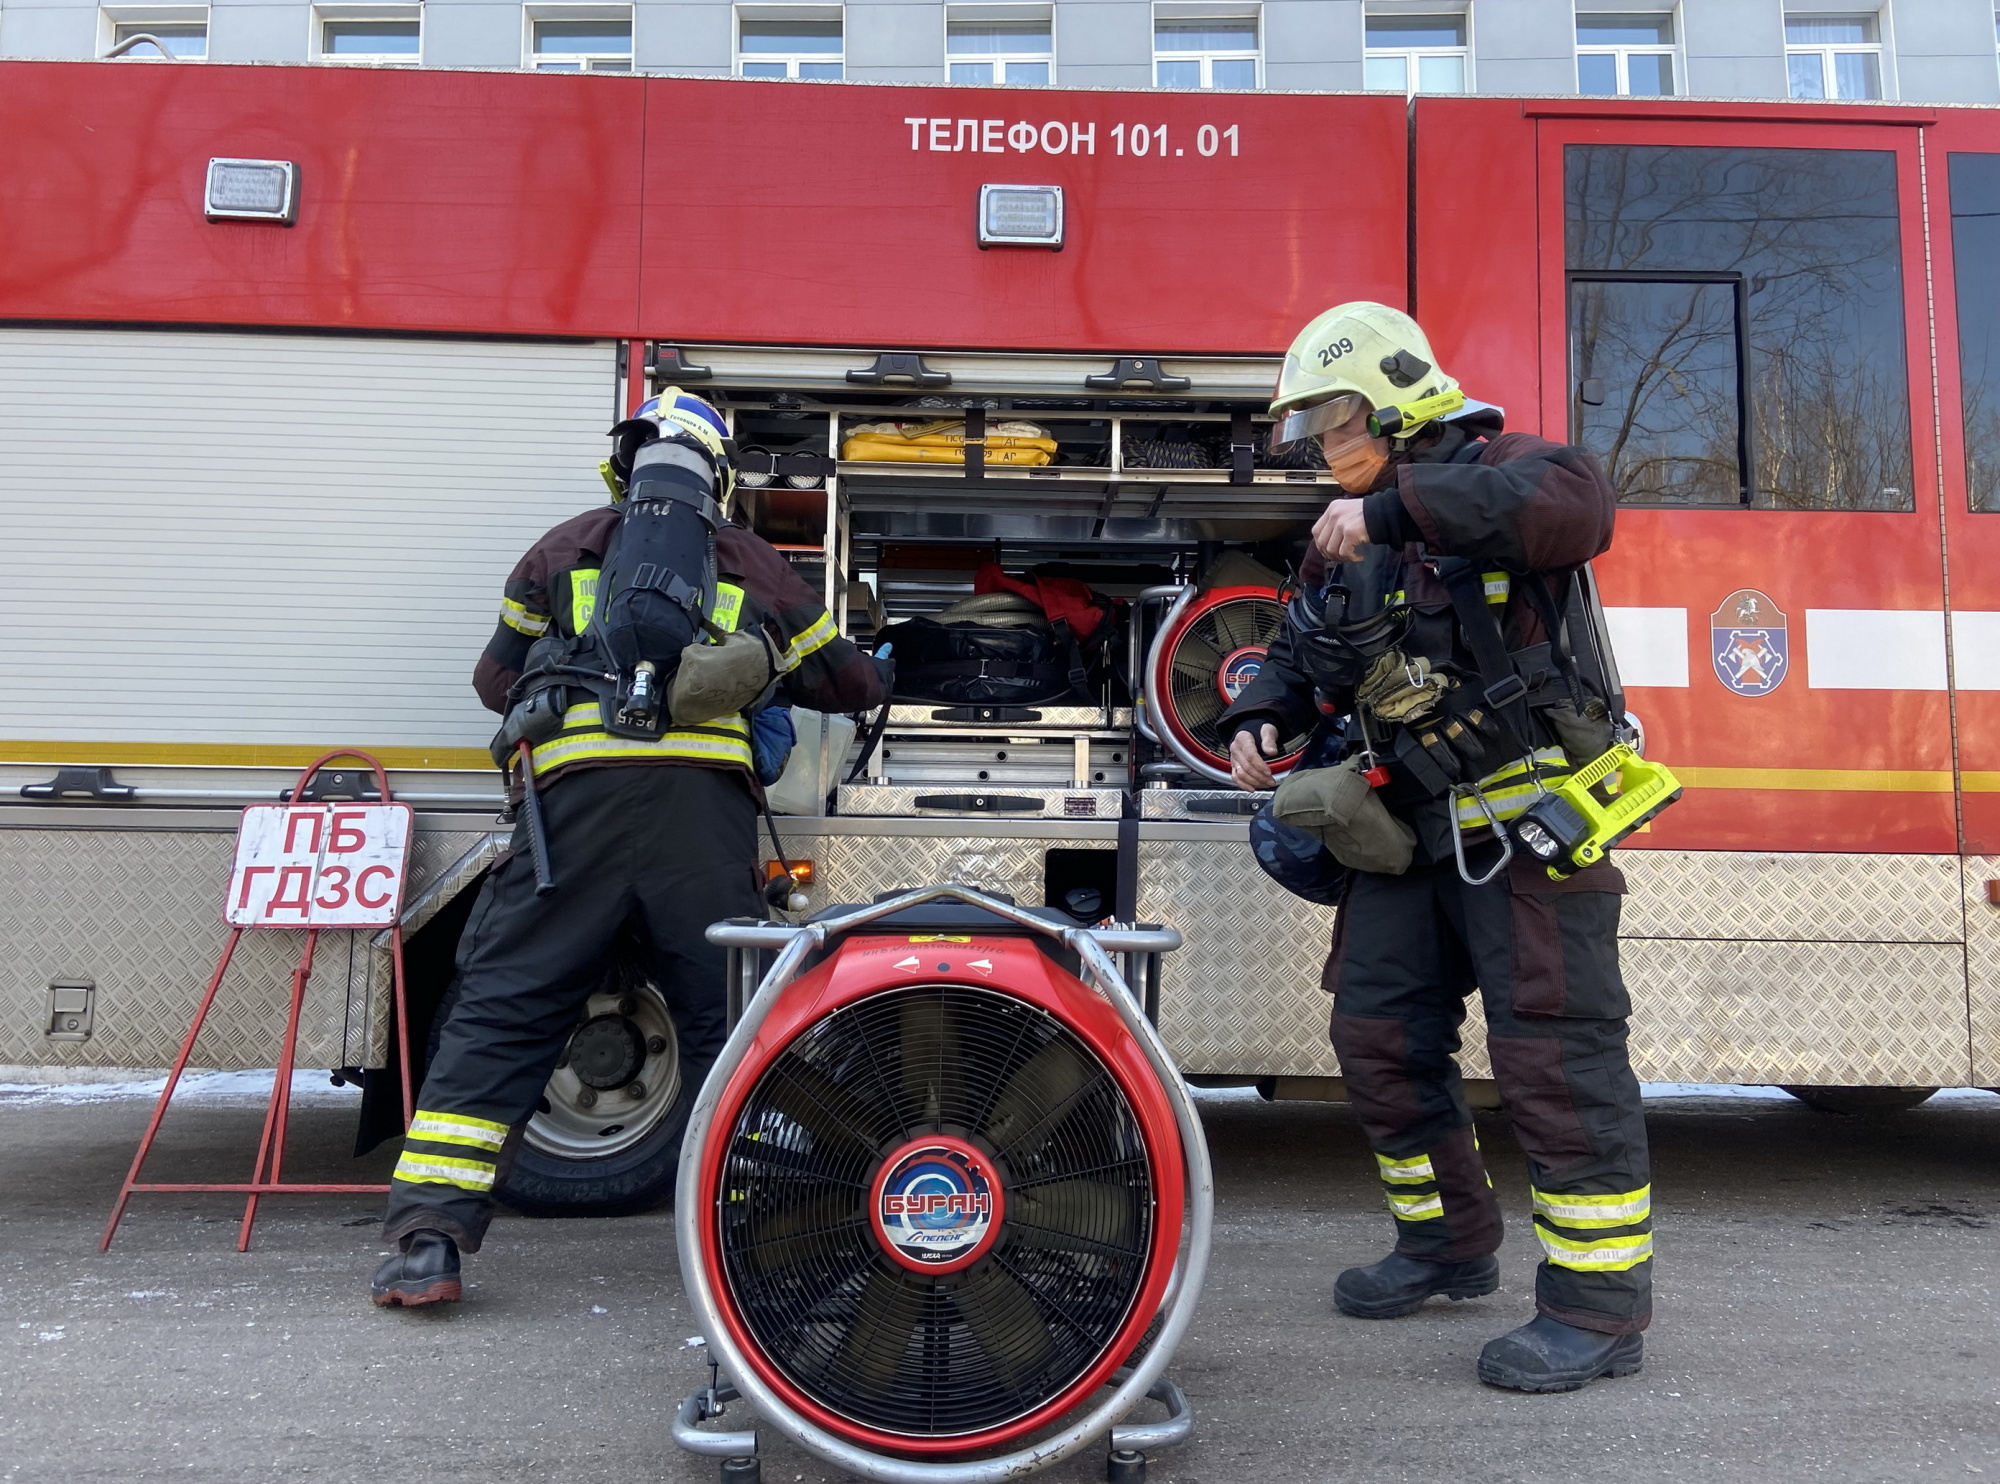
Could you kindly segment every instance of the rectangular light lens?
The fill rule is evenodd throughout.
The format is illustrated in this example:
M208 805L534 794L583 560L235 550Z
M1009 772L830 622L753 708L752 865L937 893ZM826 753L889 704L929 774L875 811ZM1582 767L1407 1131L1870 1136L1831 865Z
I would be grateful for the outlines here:
M980 193L979 222L981 244L1026 245L1059 248L1063 245L1063 189L1055 186L983 185Z
M245 220L274 221L290 226L296 220L298 200L298 171L294 162L215 158L209 162L203 209L208 220Z

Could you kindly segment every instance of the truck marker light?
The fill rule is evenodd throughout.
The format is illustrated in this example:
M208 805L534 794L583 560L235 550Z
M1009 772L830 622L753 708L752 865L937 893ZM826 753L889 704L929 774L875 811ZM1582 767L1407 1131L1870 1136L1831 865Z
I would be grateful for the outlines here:
M299 196L299 171L295 162L228 158L213 158L209 160L204 195L204 216L210 221L247 220L273 222L291 227L296 222Z
M1051 186L987 184L980 188L978 220L980 246L999 245L1037 246L1060 250L1064 240L1064 203L1062 187Z

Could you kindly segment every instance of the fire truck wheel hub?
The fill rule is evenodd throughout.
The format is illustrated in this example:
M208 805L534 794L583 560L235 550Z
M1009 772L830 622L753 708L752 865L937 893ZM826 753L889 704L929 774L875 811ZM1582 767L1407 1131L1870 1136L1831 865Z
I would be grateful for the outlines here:
M891 1259L908 1270L930 1275L947 1274L969 1267L989 1251L1000 1233L1004 1211L1003 1188L990 1160L970 1143L949 1136L935 1135L916 1139L891 1152L874 1179L870 1209L875 1236Z
M631 989L592 995L585 1013L524 1132L527 1143L543 1153L571 1160L602 1158L618 1154L645 1140L675 1106L682 1089L677 1035L673 1019L657 989L647 984Z

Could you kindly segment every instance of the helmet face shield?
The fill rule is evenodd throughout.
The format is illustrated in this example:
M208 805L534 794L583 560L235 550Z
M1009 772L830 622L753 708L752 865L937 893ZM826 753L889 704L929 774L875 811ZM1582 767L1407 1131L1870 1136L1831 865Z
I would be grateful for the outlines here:
M1344 425L1368 407L1367 400L1360 393L1338 393L1327 400L1282 414L1274 426L1267 445L1271 454L1282 454L1298 444Z

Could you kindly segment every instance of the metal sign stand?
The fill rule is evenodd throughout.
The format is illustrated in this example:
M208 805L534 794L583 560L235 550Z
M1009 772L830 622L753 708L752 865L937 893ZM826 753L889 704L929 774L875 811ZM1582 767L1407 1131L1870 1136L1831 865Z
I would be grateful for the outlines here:
M246 1201L237 1250L247 1251L261 1197L272 1194L383 1194L390 1188L384 1184L288 1183L281 1178L289 1115L290 1085L303 1004L320 932L388 927L393 971L394 1032L397 1037L405 1127L413 1116L413 1095L400 914L412 822L409 805L393 805L384 765L366 753L345 748L323 755L304 770L286 805L254 805L244 810L226 915L231 931L138 1148L100 1242L100 1250L108 1250L133 1193L245 1193ZM139 1176L243 933L250 928L306 926L305 942L292 978L289 1012L251 1180L232 1183L140 1183ZM326 763L342 757L361 759L374 773L378 797L360 808L333 812L334 829L363 834L352 822L366 815L400 810L404 822L399 837L365 857L372 863L357 871L338 862L322 870L326 806L305 805L308 784ZM244 867L246 852L255 848L253 816L280 814L285 851L295 844L296 820L312 820L313 865ZM269 921L272 912L295 910L283 900L285 875L270 883L257 907L249 905L257 873L302 872L296 907L302 923ZM365 895L366 877L386 869L389 873L375 898ZM262 843L268 847L275 840L267 827Z

